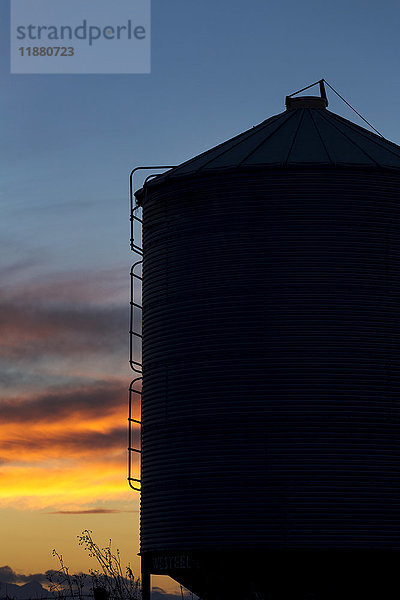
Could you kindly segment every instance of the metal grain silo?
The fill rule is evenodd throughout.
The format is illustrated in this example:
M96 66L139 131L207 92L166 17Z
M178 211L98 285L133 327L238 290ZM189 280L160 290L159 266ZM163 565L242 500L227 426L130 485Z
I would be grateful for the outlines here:
M143 355L141 551L145 589L149 573L167 573L204 598L302 598L384 598L400 548L399 422L400 194L400 147L327 110L326 97L288 98L286 111L146 183L135 196L143 211Z

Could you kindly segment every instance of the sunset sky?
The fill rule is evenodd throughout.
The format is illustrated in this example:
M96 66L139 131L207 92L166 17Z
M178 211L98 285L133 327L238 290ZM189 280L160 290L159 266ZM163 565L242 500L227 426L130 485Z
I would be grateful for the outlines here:
M388 138L400 144L400 55L399 38L400 6L398 2L261 0L152 0L152 73L148 75L9 75L9 1L0 0L1 42L1 209L0 372L1 384L0 417L0 563L21 574L42 573L57 566L50 552L56 547L73 570L86 570L90 562L75 539L83 529L90 528L101 545L111 539L138 572L138 497L126 483L126 446L127 392L132 375L128 366L129 270L134 257L129 250L128 174L137 164L177 164L283 110L285 95L324 77ZM329 92L329 109L362 124L358 117Z

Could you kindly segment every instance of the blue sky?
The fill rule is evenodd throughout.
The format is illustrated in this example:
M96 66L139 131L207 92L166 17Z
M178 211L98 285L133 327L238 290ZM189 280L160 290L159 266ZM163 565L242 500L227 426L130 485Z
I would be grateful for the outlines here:
M114 443L115 458L103 489L98 481L88 488L86 497L69 497L67 506L62 502L63 485L71 486L77 466L52 455L53 464L40 463L39 436L36 442L36 468L57 468L59 495L48 487L40 499L40 489L23 489L10 479L10 494L1 499L0 516L9 527L13 524L14 546L1 550L0 562L25 573L51 568L51 547L69 548L74 566L71 540L83 526L104 532L105 540L116 531L124 538L117 540L129 553L137 554L137 531L132 537L124 515L134 501L125 487L125 392L131 378L128 368L128 312L129 268L133 258L129 251L128 174L138 164L177 164L283 110L285 95L324 77L389 139L400 144L399 103L400 99L399 44L400 6L399 2L263 0L152 0L152 72L148 75L9 75L9 1L0 0L0 94L1 120L0 233L2 241L0 268L2 279L2 323L8 332L2 353L3 419L13 418L7 398L29 403L39 424L43 416L40 411L72 394L89 426L96 414L99 418L98 445ZM87 457L89 473L101 463L101 453L90 459L88 448L74 442L76 432L66 420L63 428L73 457ZM112 414L91 412L98 389L106 389L118 405ZM328 90L329 109L362 124L357 117ZM32 554L25 529L39 525L41 534ZM8 476L21 467L30 482L31 463L10 462ZM19 444L18 433L11 429L8 448ZM122 483L114 486L113 471L119 464ZM7 462L7 448L1 448L0 458ZM27 548L25 558L17 551L21 544ZM86 512L78 520L79 505ZM98 506L114 512L99 512Z
M3 0L1 6L2 41L1 64L2 87L1 102L3 120L1 199L6 208L7 229L4 234L11 244L22 236L24 249L18 242L19 255L28 247L43 256L51 250L53 267L73 265L75 260L86 265L124 260L127 234L126 205L127 174L131 166L138 164L177 163L282 110L285 95L323 76L338 89L387 136L400 142L400 132L396 117L399 93L398 3L290 1L202 1L152 0L152 75L30 75L9 75L8 26L8 3ZM331 109L348 115L347 108L331 97Z

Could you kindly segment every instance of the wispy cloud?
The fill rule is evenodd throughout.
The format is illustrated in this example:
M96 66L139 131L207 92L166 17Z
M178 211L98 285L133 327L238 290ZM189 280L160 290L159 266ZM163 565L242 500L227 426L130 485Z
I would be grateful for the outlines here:
M93 461L98 462L100 454L104 456L104 462L110 462L117 452L122 452L126 445L126 429L121 425L107 432L93 431L86 431L82 425L77 429L70 428L68 432L62 432L63 425L61 423L59 428L51 433L36 431L29 435L28 440L23 433L12 432L8 440L0 441L0 452L7 452L8 457L2 463L9 466L12 460L15 466L32 467L43 461L48 465L51 460L59 459L70 463L74 460L81 457L87 465ZM1 434L7 435L7 431ZM10 437L14 433L14 438Z
M74 515L103 514L108 514L131 513L137 513L140 511L134 510L122 510L114 509L92 508L94 509L80 510L66 510L52 511L48 513L51 514Z
M95 305L104 306L109 305L124 304L129 290L129 281L128 274L125 269L120 267L103 269L99 268L91 271L80 271L79 267L72 272L44 272L45 261L41 262L37 256L29 258L23 258L0 265L0 278L2 282L2 288L0 297L2 301L11 300L19 304L36 306L57 305Z
M33 582L44 583L48 583L48 575L55 572L54 570L50 570L43 573L33 573L28 575L15 572L10 566L6 565L0 567L0 583L17 584L21 584Z
M91 418L98 416L102 418L107 414L115 412L115 408L121 404L122 398L127 395L125 381L103 379L86 386L72 387L65 389L51 389L46 393L36 396L27 394L23 397L0 403L0 423L21 423L21 416L25 422L54 422L62 419Z
M117 352L122 355L123 348L126 343L128 326L128 315L126 307L72 306L45 306L20 305L0 299L0 326L2 330L2 336L0 342L0 355L19 359L24 358L31 361L43 360L44 355L48 357L73 355L77 356L87 352L95 354Z
M103 497L110 501L123 501L132 502L132 495L126 483L126 458L121 453L119 457L115 456L104 461L100 456L96 462L92 456L90 461L76 460L49 460L29 467L25 465L10 465L2 469L1 477L0 502L3 506L22 509L44 509L52 507L56 507L61 510L69 506L84 506L94 500L100 501Z
M127 353L129 320L128 307L128 273L104 271L98 273L56 274L30 279L17 275L22 268L20 264L15 273L15 280L10 276L11 268L5 267L0 270L2 285L0 292L0 326L2 333L0 341L0 380L4 396L15 399L17 391L45 391L59 381L63 386L100 378L122 376L129 378Z
M0 294L0 325L2 332L0 343L0 378L4 395L0 400L0 503L13 506L41 508L52 506L58 511L77 510L58 514L79 514L79 510L88 511L81 514L95 514L96 509L86 507L98 498L125 499L130 496L126 480L126 461L127 389L131 378L127 363L128 323L128 295L122 299L129 285L127 273L115 272L56 274L32 278L20 263L0 270L4 287ZM108 514L105 507L97 514Z
M157 586L157 587L153 586L151 596L153 600L182 600L182 595L187 598L191 598L193 600L197 600L197 596L192 596L188 591L183 589L181 594L173 594L169 593L162 588Z

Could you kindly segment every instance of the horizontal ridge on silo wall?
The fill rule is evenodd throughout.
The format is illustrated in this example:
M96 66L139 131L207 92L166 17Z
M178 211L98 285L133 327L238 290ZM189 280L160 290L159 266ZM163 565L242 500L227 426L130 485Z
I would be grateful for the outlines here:
M218 174L173 182L149 190L144 201L142 471L141 552L182 548L192 549L225 545L229 547L349 547L400 548L399 422L400 178L395 172L306 168Z

